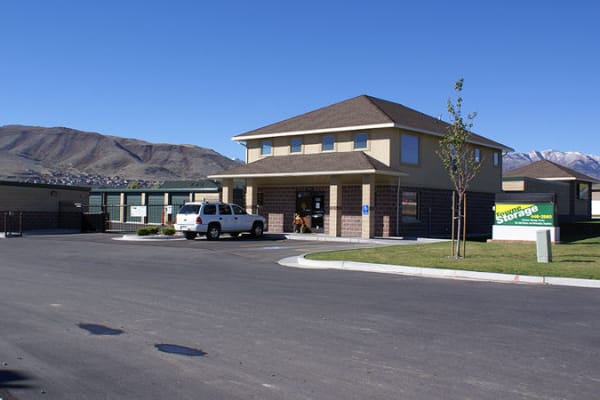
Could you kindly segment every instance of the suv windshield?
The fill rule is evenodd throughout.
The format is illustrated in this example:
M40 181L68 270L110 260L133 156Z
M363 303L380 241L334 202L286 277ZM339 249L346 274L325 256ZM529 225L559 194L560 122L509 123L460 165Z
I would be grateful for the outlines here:
M190 205L183 205L180 209L178 213L181 214L198 214L200 209L200 205L194 205L188 204Z

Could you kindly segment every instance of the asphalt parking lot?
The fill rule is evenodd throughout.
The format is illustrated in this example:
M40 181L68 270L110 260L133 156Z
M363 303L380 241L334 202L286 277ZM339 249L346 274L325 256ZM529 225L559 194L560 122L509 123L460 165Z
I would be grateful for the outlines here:
M596 398L600 388L600 291L594 289L526 286L427 279L360 272L287 268L275 263L281 258L318 250L365 246L361 244L294 241L273 234L259 241L248 237L237 239L152 242L117 241L109 234L37 236L0 240L0 397L7 399L165 399L341 399L449 399Z

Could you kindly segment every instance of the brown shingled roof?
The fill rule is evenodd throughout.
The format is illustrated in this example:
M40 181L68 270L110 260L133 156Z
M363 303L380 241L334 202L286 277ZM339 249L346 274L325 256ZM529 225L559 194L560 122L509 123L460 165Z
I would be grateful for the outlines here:
M366 95L362 95L357 97L337 103L269 125L264 127L235 136L233 140L244 140L248 138L257 136L332 129L359 126L386 125L392 127L404 128L428 134L441 135L446 134L449 124L438 119L396 103ZM476 134L472 132L472 141L479 144L510 151L509 147Z
M388 167L379 161L362 152L336 152L330 153L299 155L292 155L284 157L270 156L251 163L239 166L208 177L212 178L253 177L266 176L311 175L329 175L355 173L370 173L399 176L403 174Z
M522 167L503 173L503 177L525 177L552 180L576 180L594 183L599 183L597 180L591 177L564 166L555 163L548 160L540 160Z

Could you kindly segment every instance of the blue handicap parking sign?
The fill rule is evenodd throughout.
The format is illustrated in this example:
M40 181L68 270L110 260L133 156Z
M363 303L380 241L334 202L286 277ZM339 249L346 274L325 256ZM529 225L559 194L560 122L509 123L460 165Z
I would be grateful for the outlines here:
M362 214L365 215L369 215L369 206L370 205L367 204L363 205L362 210Z

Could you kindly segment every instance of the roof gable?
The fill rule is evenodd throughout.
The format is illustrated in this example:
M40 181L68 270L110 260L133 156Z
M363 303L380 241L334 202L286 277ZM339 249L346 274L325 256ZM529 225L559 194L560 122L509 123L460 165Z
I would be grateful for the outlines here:
M550 180L577 180L587 182L597 183L598 181L591 177L564 166L555 163L548 160L540 160L524 166L504 173L503 177L525 177Z
M232 139L241 141L252 138L257 138L273 136L286 136L292 134L299 134L316 133L354 128L363 128L361 129L392 127L408 129L418 132L439 136L446 135L449 124L441 120L404 106L400 104L366 95L356 97L287 119L270 125L237 135ZM509 147L476 134L471 133L471 142L494 148L511 151Z

